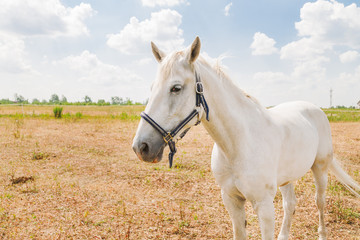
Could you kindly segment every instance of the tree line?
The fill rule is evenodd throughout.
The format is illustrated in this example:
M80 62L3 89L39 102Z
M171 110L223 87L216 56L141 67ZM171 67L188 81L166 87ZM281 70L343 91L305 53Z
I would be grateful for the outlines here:
M22 95L18 94L14 94L14 100L6 99L0 99L0 104L22 104L45 105L96 105L100 106L115 105L146 105L147 101L143 102L144 103L139 102L135 102L129 98L124 98L117 96L113 96L110 101L106 101L105 99L100 99L97 101L92 101L92 99L87 95L80 101L73 102L69 102L65 96L63 94L60 98L57 94L52 94L49 100L44 100L46 99L40 100L36 98L35 98L30 101L31 100L25 99Z

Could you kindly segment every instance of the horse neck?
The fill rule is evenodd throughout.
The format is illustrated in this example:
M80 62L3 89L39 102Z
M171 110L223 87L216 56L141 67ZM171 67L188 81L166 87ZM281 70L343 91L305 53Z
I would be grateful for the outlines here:
M216 72L208 69L207 71L202 71L200 74L204 87L204 94L210 110L210 121L206 121L204 115L203 116L202 122L205 128L222 151L230 156L236 155L239 151L239 146L241 146L250 139L252 126L257 128L266 122L269 118L267 110L254 99L247 95L232 82L231 80L227 79L222 80Z

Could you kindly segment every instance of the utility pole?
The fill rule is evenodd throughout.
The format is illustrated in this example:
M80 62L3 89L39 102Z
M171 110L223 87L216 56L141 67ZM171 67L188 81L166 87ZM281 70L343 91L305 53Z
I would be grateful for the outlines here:
M332 94L333 92L332 88L330 88L330 109L332 106Z

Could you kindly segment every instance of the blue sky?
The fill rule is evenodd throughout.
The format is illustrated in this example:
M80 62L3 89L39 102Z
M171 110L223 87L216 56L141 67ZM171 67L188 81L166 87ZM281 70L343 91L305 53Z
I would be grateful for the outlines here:
M305 100L324 107L329 107L329 90L333 87L333 105L354 105L360 100L360 8L357 1L304 1L268 0L241 1L219 0L215 1L177 0L108 0L104 1L50 0L1 0L0 6L0 97L13 99L15 92L30 100L35 98L48 100L53 93L66 96L70 101L81 101L85 95L89 95L94 101L101 99L110 100L111 96L129 97L137 101L145 101L150 93L150 86L155 77L157 64L151 53L150 41L154 41L161 50L170 51L187 47L198 35L202 43L202 53L214 58L224 54L228 57L223 60L229 74L238 86L260 100L264 106L275 105L285 101Z

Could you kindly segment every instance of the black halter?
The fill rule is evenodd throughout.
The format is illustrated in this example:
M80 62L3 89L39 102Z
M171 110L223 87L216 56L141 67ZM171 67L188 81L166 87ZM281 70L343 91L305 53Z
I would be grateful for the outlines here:
M141 113L140 116L159 132L162 136L165 143L169 145L170 150L169 157L169 162L170 168L172 167L173 157L177 150L175 145L174 138L195 116L198 116L198 122L194 125L198 125L200 122L198 109L195 108L192 112L171 131L166 131L154 120L150 116L144 112ZM202 105L206 114L206 120L209 121L209 109L203 94L203 86L199 77L195 71L196 85L195 89L196 93L196 107L198 108ZM190 128L188 128L181 134L179 139L183 138Z

